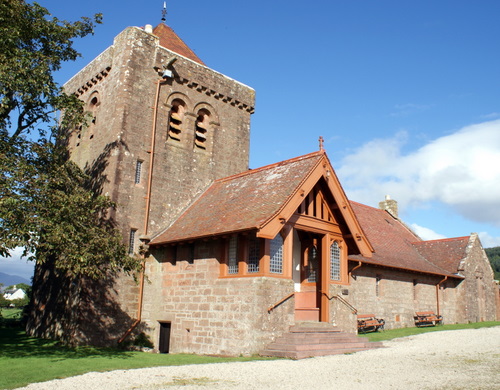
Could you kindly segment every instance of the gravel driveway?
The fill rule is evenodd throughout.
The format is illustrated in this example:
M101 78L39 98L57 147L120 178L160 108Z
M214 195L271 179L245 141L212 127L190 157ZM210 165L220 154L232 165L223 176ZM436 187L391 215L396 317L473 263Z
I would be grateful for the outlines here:
M94 372L70 378L29 385L21 389L38 390L76 390L103 389L107 390L142 389L181 389L185 390L198 389L310 389L319 390L428 389L482 389L500 389L500 327L473 330L441 331L384 342L385 348L360 352L354 354L312 358L295 361L285 360L225 363L112 371L101 373Z

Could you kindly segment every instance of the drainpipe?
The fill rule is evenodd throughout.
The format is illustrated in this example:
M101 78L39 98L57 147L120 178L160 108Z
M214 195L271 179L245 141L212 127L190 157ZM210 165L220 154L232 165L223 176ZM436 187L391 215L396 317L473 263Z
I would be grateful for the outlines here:
M358 261L358 265L354 267L350 272L349 270L349 277L351 277L353 272L357 269L361 267L362 266L362 262L360 261Z
M150 203L151 197L152 179L154 156L158 109L158 104L160 87L164 80L158 80L157 84L154 107L153 108L153 121L151 137L151 146L149 151L150 155L150 161L148 175L148 182L146 200L146 210L144 222L144 237L148 235L149 215ZM138 325L141 321L144 285L145 273L145 253L142 256L142 263L140 277L140 285L138 301L137 315L137 319L118 341L119 344L123 342Z
M436 287L436 291L437 309L437 314L438 316L440 315L440 311L439 294L439 288L441 284L445 282L448 278L448 276L445 276L445 278L439 282L437 283Z

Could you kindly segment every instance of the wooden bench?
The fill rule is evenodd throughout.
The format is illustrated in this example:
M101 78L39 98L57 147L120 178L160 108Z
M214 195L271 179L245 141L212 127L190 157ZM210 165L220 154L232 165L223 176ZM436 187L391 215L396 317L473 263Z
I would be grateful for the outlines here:
M415 325L418 327L430 326L434 326L439 325L443 323L443 319L441 315L437 315L432 311L424 311L420 312L416 312L416 314L414 317Z
M364 333L369 332L374 332L384 328L385 320L376 318L374 314L363 314L361 315L357 315L358 332Z

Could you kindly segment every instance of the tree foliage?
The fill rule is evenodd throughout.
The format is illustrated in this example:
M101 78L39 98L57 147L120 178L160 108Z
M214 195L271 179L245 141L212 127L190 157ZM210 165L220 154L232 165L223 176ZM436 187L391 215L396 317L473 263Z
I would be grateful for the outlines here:
M485 248L485 251L488 257L494 272L496 280L500 280L500 247L495 247L491 248Z
M101 16L97 15L92 19L85 17L74 23L63 21L51 16L48 10L35 3L29 4L21 0L3 0L0 4L0 131L5 132L11 130L9 138L11 142L24 133L29 132L42 122L48 123L53 120L53 113L62 109L81 113L81 104L75 96L66 95L54 80L53 73L61 68L62 62L75 60L80 54L72 47L74 38L83 37L93 32L94 23L100 23ZM66 119L75 119L71 114Z
M24 247L24 255L40 264L49 262L65 274L73 277L86 276L97 279L112 271L122 270L131 271L139 269L140 262L128 255L120 234L109 217L109 212L115 205L95 188L94 180L69 159L61 129L84 121L83 103L74 96L67 96L53 78L53 72L61 67L62 62L76 59L80 54L72 47L74 38L83 37L92 32L95 23L100 23L100 15L72 23L52 17L46 9L35 3L29 4L21 0L3 0L0 4L0 255L7 256L14 247ZM53 112L64 111L63 120L59 123L55 122ZM40 130L41 124L49 130Z

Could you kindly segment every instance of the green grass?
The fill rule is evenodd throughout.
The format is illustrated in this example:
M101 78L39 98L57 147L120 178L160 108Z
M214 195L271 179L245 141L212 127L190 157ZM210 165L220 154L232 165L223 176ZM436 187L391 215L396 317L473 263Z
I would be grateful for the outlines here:
M20 308L1 308L0 311L1 316L5 319L7 319L11 320L20 319L22 313L22 309Z
M10 389L23 386L32 383L73 376L93 371L104 371L161 366L182 365L239 361L262 360L265 358L251 357L226 358L185 354L155 354L104 348L85 347L71 348L63 346L54 341L32 338L27 336L20 327L0 327L0 389Z
M359 334L359 336L366 337L371 341L382 341L387 340L430 332L450 330L473 329L500 326L500 321L490 321L488 322L484 322L465 324L460 324L440 325L432 327L408 328L403 328L370 333L363 334Z

